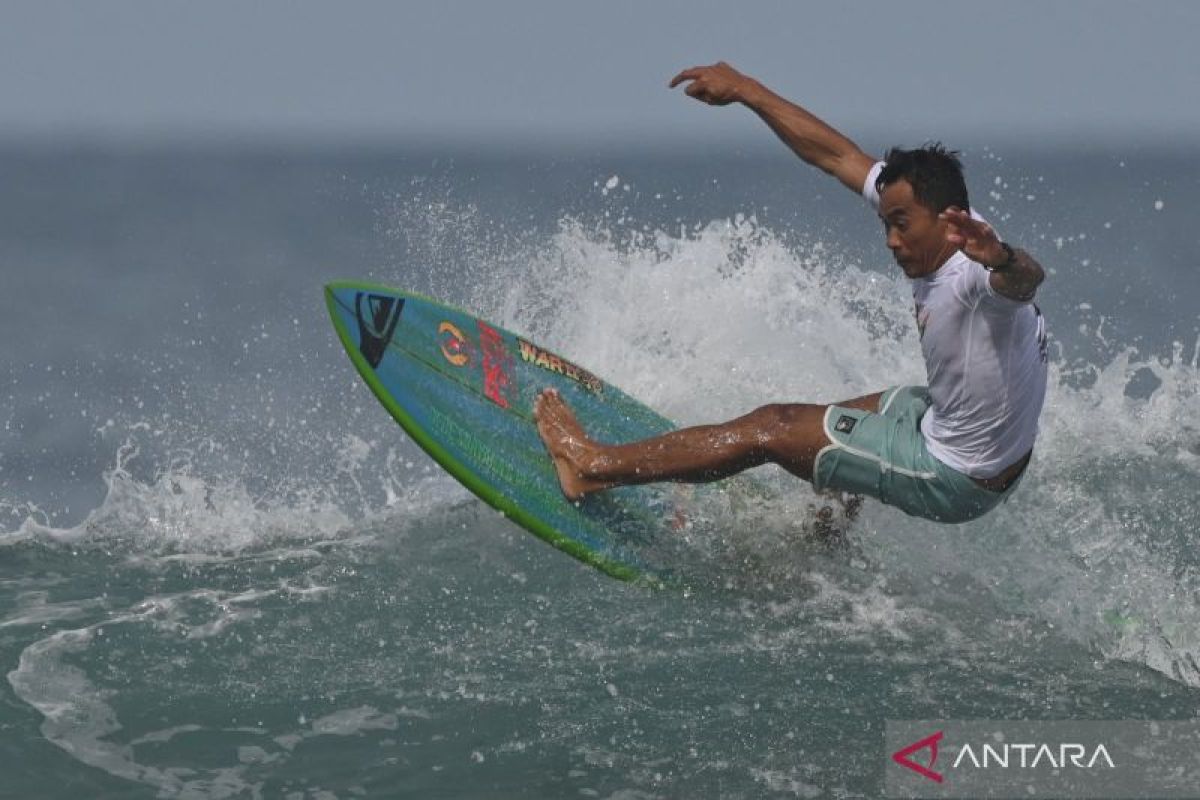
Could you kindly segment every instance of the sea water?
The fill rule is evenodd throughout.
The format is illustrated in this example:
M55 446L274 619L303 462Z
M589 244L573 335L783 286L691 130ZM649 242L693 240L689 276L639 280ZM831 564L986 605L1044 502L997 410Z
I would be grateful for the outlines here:
M405 438L357 377L329 326L320 287L333 278L365 279L427 293L545 343L683 424L728 418L770 401L833 401L924 379L908 286L886 253L878 220L850 192L777 151L381 150L7 145L0 155L0 797L164 797L872 797L881 793L886 719L1194 719L1200 700L1200 455L1195 199L1200 180L1195 151L1034 151L966 143L972 203L1012 241L1033 251L1050 273L1037 298L1051 329L1050 391L1032 467L1014 499L977 523L941 527L869 501L837 537L811 536L812 491L772 467L758 471L779 499L741 513L714 514L683 534L693 583L660 592L613 581L528 535L472 497Z

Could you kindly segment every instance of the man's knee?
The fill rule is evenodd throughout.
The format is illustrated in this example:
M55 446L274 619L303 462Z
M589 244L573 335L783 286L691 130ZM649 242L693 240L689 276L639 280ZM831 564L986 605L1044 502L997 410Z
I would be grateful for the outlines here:
M778 403L765 405L757 409L753 413L762 427L776 430L801 427L821 426L826 406L821 405Z
M826 406L813 404L771 404L759 408L752 413L759 436L759 441L765 452L773 460L792 459L810 450L814 453L829 442L824 433L823 422Z

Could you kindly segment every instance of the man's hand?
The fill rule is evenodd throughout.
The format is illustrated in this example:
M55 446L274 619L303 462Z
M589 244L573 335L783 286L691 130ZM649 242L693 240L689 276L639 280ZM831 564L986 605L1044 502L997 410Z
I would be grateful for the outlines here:
M965 211L951 206L940 214L939 218L947 223L946 240L970 258L988 268L1004 267L1002 271L994 271L988 277L992 289L999 294L1014 300L1026 302L1031 300L1045 276L1042 267L1024 250L1014 248L1012 263L1006 266L1009 255L996 233L988 224L973 218Z
M952 206L938 216L947 223L946 240L973 260L987 267L998 266L1007 260L1007 253L1001 245L1001 241L990 225L974 218L967 212Z
M715 65L694 67L682 71L671 80L669 87L673 88L686 81L690 81L685 90L686 94L710 105L721 106L744 100L745 90L753 85L753 81L722 60Z

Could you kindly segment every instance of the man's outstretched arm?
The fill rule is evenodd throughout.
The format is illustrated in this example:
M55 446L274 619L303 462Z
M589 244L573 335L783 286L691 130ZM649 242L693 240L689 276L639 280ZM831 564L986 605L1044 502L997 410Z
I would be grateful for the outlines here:
M726 105L738 101L757 113L785 144L803 160L831 175L856 194L861 193L866 178L875 160L866 154L851 140L800 106L779 96L754 79L739 72L723 61L714 65L695 67L682 71L669 82L672 88L686 81L690 82L684 90L688 95L711 105Z
M972 218L969 213L951 206L938 216L947 223L946 239L949 243L961 250L970 258L992 271L988 277L990 285L995 292L1011 299L1024 302L1032 300L1038 287L1044 281L1045 273L1040 264L1025 250L1009 247L1002 242L991 226L980 220Z

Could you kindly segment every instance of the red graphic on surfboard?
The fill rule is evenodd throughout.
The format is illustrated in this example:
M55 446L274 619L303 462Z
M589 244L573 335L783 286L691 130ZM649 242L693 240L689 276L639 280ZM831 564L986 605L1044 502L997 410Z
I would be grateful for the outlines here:
M511 401L515 398L516 388L513 377L513 360L504 343L502 335L496 330L483 321L477 321L482 355L482 369L484 384L484 395L493 402L502 408L509 408Z

